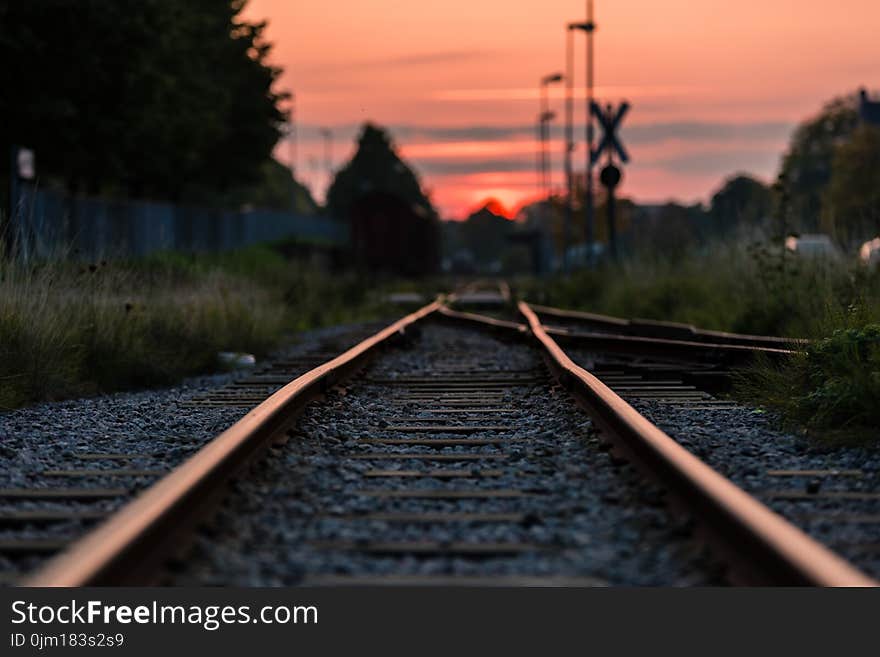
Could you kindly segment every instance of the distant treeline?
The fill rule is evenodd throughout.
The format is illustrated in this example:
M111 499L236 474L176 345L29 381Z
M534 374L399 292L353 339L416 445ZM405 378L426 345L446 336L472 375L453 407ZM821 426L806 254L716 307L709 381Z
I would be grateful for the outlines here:
M235 190L270 179L279 180L278 164L269 161L286 117L281 105L286 96L273 87L281 70L266 64L270 46L263 38L265 23L251 23L240 18L246 0L42 0L0 3L0 144L3 148L2 173L8 173L9 148L14 144L34 150L40 184L63 187L70 193L205 202L224 194L241 201ZM289 181L283 197L290 199Z
M787 151L782 155L778 175L770 185L746 173L737 173L724 180L708 202L688 205L674 202L646 206L625 198L618 201L617 230L622 252L625 256L672 258L722 242L770 240L779 244L789 234L828 233L847 253L855 253L861 243L880 235L880 126L867 121L861 106L866 96L856 93L830 100L817 115L803 122L793 133ZM492 211L491 203L475 212L463 222L444 223L444 254L454 268L512 272L527 269L536 257L560 261L564 245L565 207L563 198L557 197L522 207L515 223ZM577 180L569 246L584 243L583 179ZM600 193L592 236L599 245L607 241L606 209ZM533 244L527 249L520 238L531 236Z
M803 122L793 133L787 151L781 155L779 173L769 185L746 173L737 173L725 180L707 204L684 205L674 202L656 205L638 204L627 198L619 202L617 227L624 252L630 254L655 253L662 256L675 256L720 240L772 240L778 243L788 234L826 233L848 252L853 253L861 243L880 234L880 128L860 115L861 94L853 93L828 102L818 114ZM557 254L562 252L564 211L562 198L522 208L520 218L526 227L541 231L550 238ZM483 260L499 258L503 249L480 231L465 229L464 234L473 233L467 245L477 256L483 251ZM576 193L572 232L575 243L584 240L583 213L580 208L584 190L580 186ZM606 240L607 230L604 205L600 199L594 230L594 239L601 243ZM486 245L492 243L498 248L486 255ZM504 227L503 221L493 225Z
M384 128L368 122L363 125L357 140L357 147L352 159L337 171L327 192L326 209L329 215L347 222L351 229L351 246L353 262L360 270L389 272L409 276L435 273L440 263L440 230L436 211L417 174L399 155L390 134Z

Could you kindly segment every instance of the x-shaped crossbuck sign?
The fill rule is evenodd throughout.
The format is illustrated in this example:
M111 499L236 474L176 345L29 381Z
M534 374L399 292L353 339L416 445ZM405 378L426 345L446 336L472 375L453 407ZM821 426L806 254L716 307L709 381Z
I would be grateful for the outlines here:
M611 105L605 110L594 101L591 105L592 112L597 118L603 130L602 140L591 154L591 163L597 162L604 151L612 152L616 151L620 160L624 163L629 161L628 153L616 133L622 121L630 106L628 102L622 102L615 112Z

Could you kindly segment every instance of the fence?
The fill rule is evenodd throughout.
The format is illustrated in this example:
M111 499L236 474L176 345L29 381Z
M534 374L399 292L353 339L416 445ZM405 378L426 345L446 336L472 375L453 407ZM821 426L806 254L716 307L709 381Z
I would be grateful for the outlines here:
M348 245L348 226L327 217L257 209L234 211L142 201L125 201L72 197L23 185L20 189L18 208L11 226L17 249L25 258L46 258L66 251L76 258L111 258L140 256L159 251L201 252L230 250L251 244L288 239L331 246Z

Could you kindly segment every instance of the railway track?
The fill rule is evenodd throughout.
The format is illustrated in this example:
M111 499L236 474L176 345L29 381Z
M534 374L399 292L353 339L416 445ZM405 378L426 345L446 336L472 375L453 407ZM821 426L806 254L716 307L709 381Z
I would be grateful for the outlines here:
M65 406L39 410L44 431L29 440L39 443L40 459L28 458L7 472L7 482L0 487L0 583L10 584L19 581L22 573L37 567L47 558L62 551L86 531L92 529L169 472L218 433L212 426L233 424L241 414L290 381L373 334L381 325L367 325L351 330L332 331L316 343L294 348L267 364L223 385L190 394L184 389L181 400L174 395L157 401L171 408L167 414L175 420L170 427L156 431L149 422L146 429L136 426L135 420L151 411L152 401L126 410L133 415L113 417L113 399L90 410L95 420L77 440L66 439L53 444L60 434L76 431L76 421L64 422ZM7 455L27 444L15 435L16 425L4 439ZM108 414L115 422L105 421Z
M715 583L721 580L764 584L873 585L874 581L701 461L623 400L626 396L699 408L726 407L698 385L717 383L719 368L744 359L750 349L782 354L790 345L729 344L627 335L629 348L574 331L545 326L531 307L521 302L514 321L456 312L436 300L291 381L261 402L262 385L272 387L286 380L280 371L251 378L243 385L194 403L257 405L238 422L23 580L26 585L98 585L157 581L265 583L508 583L512 584ZM194 557L180 547L193 542ZM701 541L689 530L695 521ZM232 478L236 494L226 494Z

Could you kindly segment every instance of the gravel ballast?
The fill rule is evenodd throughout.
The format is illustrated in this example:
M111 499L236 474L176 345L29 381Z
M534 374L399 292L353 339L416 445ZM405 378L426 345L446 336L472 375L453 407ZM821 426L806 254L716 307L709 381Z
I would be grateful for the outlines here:
M505 388L495 403L482 394L473 396L492 406L511 409L510 414L431 413L442 401L403 401L408 386L374 383L398 377L424 376L462 362L483 372L531 372L540 377L547 375L537 352L521 343L502 342L481 332L429 325L410 347L391 350L343 393L336 391L306 409L290 439L239 481L208 530L199 536L194 556L179 564L174 580L177 584L280 585L320 582L323 578L414 577L423 576L573 579L582 583L644 585L681 585L719 583L721 571L690 539L686 520L669 515L660 492L644 483L629 465L615 461L594 436L590 421L549 379ZM518 520L503 522L390 522L369 513L515 514ZM500 470L500 476L441 479L434 477L367 477L371 470L416 470L439 469ZM429 499L376 496L383 493L454 491L519 491L521 496L490 499ZM435 447L363 443L363 439L498 439L500 444ZM428 462L411 459L353 459L352 455L380 451L386 454L425 452L447 456L465 453L480 457L467 462ZM457 553L455 545L491 544L528 546L522 553L473 556ZM379 543L439 545L440 554L380 553L373 549ZM500 429L470 432L395 430L418 423L451 426L504 426Z
M177 465L245 414L248 407L199 406L191 404L193 400L222 391L231 382L249 375L251 371L236 371L190 379L170 388L117 394L42 404L0 414L0 489L103 488L122 490L124 495L101 500L57 501L0 497L0 515L39 511L109 512L120 507L135 494ZM301 333L295 345L277 354L274 358L292 359L315 352L334 349L337 353L374 332L380 324L370 323L340 326ZM0 526L0 541L27 539L74 539L94 524L95 519L73 519L61 522L37 523L3 522ZM0 571L7 582L39 565L47 554L15 555L0 553ZM152 473L140 476L58 476L46 473L61 470L107 471L121 468ZM93 454L133 456L129 460L87 458ZM257 372L271 363L257 363Z
M867 448L824 445L778 429L778 423L773 415L726 399L707 400L704 408L690 408L686 403L665 402L641 398L635 393L619 392L634 408L692 453L785 518L874 577L880 579L880 450ZM569 353L573 360L587 367L593 366L599 358L598 354L571 349Z
M492 578L502 581L612 585L703 585L724 583L724 569L692 539L691 522L666 507L663 493L600 443L588 418L549 377L537 350L521 342L506 342L481 331L428 324L382 355L345 388L334 389L307 408L287 441L277 445L236 482L215 516L196 537L193 550L169 571L168 583L255 586L423 577ZM248 374L239 372L189 380L172 388L45 404L0 415L0 489L89 488L124 489L124 494L95 501L0 500L0 514L25 511L113 511L240 418L248 407L221 405L230 383ZM621 392L635 408L682 445L738 485L873 576L880 578L880 455L875 449L823 448L775 428L772 416L726 401L718 406L663 402ZM464 396L471 402L414 398L412 386L397 378L452 376L458 368L526 381ZM308 332L295 347L278 355L280 361L312 354L338 353L385 325L372 323ZM0 539L74 539L95 524L93 519L70 519L59 523L0 524ZM46 555L0 556L0 571L7 582L39 565ZM80 469L107 471L122 468L146 472L136 476L56 476L46 471ZM390 444L384 440L463 440L487 441L468 445ZM596 354L569 350L571 357L589 369L602 360ZM415 452L443 456L448 460L389 458ZM126 460L84 458L89 454L125 454ZM400 514L434 514L432 519L402 519ZM449 428L424 432L416 428L439 425ZM450 515L479 514L466 522ZM192 404L208 398L214 405Z

